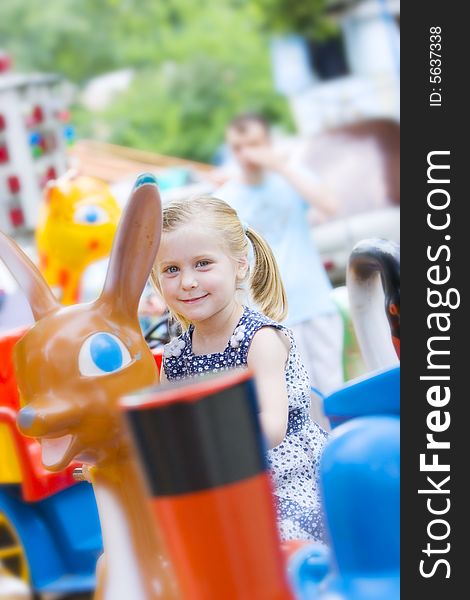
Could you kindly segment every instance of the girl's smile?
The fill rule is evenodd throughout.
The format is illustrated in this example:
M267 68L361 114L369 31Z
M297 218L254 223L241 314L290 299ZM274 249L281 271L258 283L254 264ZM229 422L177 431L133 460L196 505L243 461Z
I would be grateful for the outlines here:
M190 298L186 299L180 299L180 301L185 303L188 304L193 304L202 300L206 298L209 294L204 294L204 295L197 297Z

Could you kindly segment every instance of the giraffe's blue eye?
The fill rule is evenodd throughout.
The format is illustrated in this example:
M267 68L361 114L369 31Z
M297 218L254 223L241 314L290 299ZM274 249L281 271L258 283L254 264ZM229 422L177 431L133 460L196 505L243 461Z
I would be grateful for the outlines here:
M74 221L77 223L91 225L97 225L105 223L109 221L109 217L106 211L101 207L96 205L90 204L82 205L77 208L74 214Z
M89 376L106 375L117 371L128 365L132 361L129 351L118 337L108 332L100 332L94 334L86 339L81 348L79 354L79 370L82 375Z

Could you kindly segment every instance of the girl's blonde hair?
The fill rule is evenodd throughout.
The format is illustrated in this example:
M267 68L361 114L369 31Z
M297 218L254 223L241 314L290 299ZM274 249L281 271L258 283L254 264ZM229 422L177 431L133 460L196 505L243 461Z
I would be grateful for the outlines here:
M200 196L202 197L181 199L172 201L163 206L163 233L173 231L182 225L193 224L199 220L208 229L212 229L220 236L221 244L226 246L228 256L237 261L248 257L248 239L253 246L254 262L253 272L247 274L252 299L263 313L270 318L277 321L283 320L287 314L287 298L278 267L271 249L264 239L256 231L251 228L243 226L235 210L224 201L213 197ZM156 264L154 264L150 278L155 289L162 295L162 291ZM182 315L174 314L184 329L190 325Z

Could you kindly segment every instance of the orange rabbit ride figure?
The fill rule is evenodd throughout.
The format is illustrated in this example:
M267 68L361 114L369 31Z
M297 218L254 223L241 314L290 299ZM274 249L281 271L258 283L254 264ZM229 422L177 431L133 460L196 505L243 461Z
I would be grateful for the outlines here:
M94 178L68 173L63 177L48 184L42 201L36 235L40 270L60 301L67 305L80 301L80 282L85 269L92 263L109 255L119 219L121 210L116 200L112 195L107 184Z
M117 409L119 397L155 383L158 377L155 361L142 335L137 314L138 304L159 246L161 226L161 202L155 178L151 175L141 175L137 181L116 233L103 290L99 298L92 303L63 307L59 304L39 271L17 245L0 232L0 255L27 295L36 323L17 344L14 351L15 367L23 408L18 415L18 426L23 434L37 438L41 443L43 465L52 470L61 470L76 458L93 467L91 477L97 501L104 543L104 568L100 569L96 598L107 600L151 600L176 598L175 584L158 528L154 523L146 502L145 489L126 429Z

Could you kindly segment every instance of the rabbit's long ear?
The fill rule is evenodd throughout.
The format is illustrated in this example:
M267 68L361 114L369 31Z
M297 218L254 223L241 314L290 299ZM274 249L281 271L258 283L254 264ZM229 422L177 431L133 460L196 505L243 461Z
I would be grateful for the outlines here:
M39 271L28 257L16 243L0 231L0 257L3 261L26 295L32 310L34 318L37 321L60 307L51 290Z
M122 215L114 240L104 287L100 298L117 310L129 316L136 316L140 298L153 265L159 246L161 235L162 212L161 201L156 178L150 174L143 174L138 177L129 201Z

